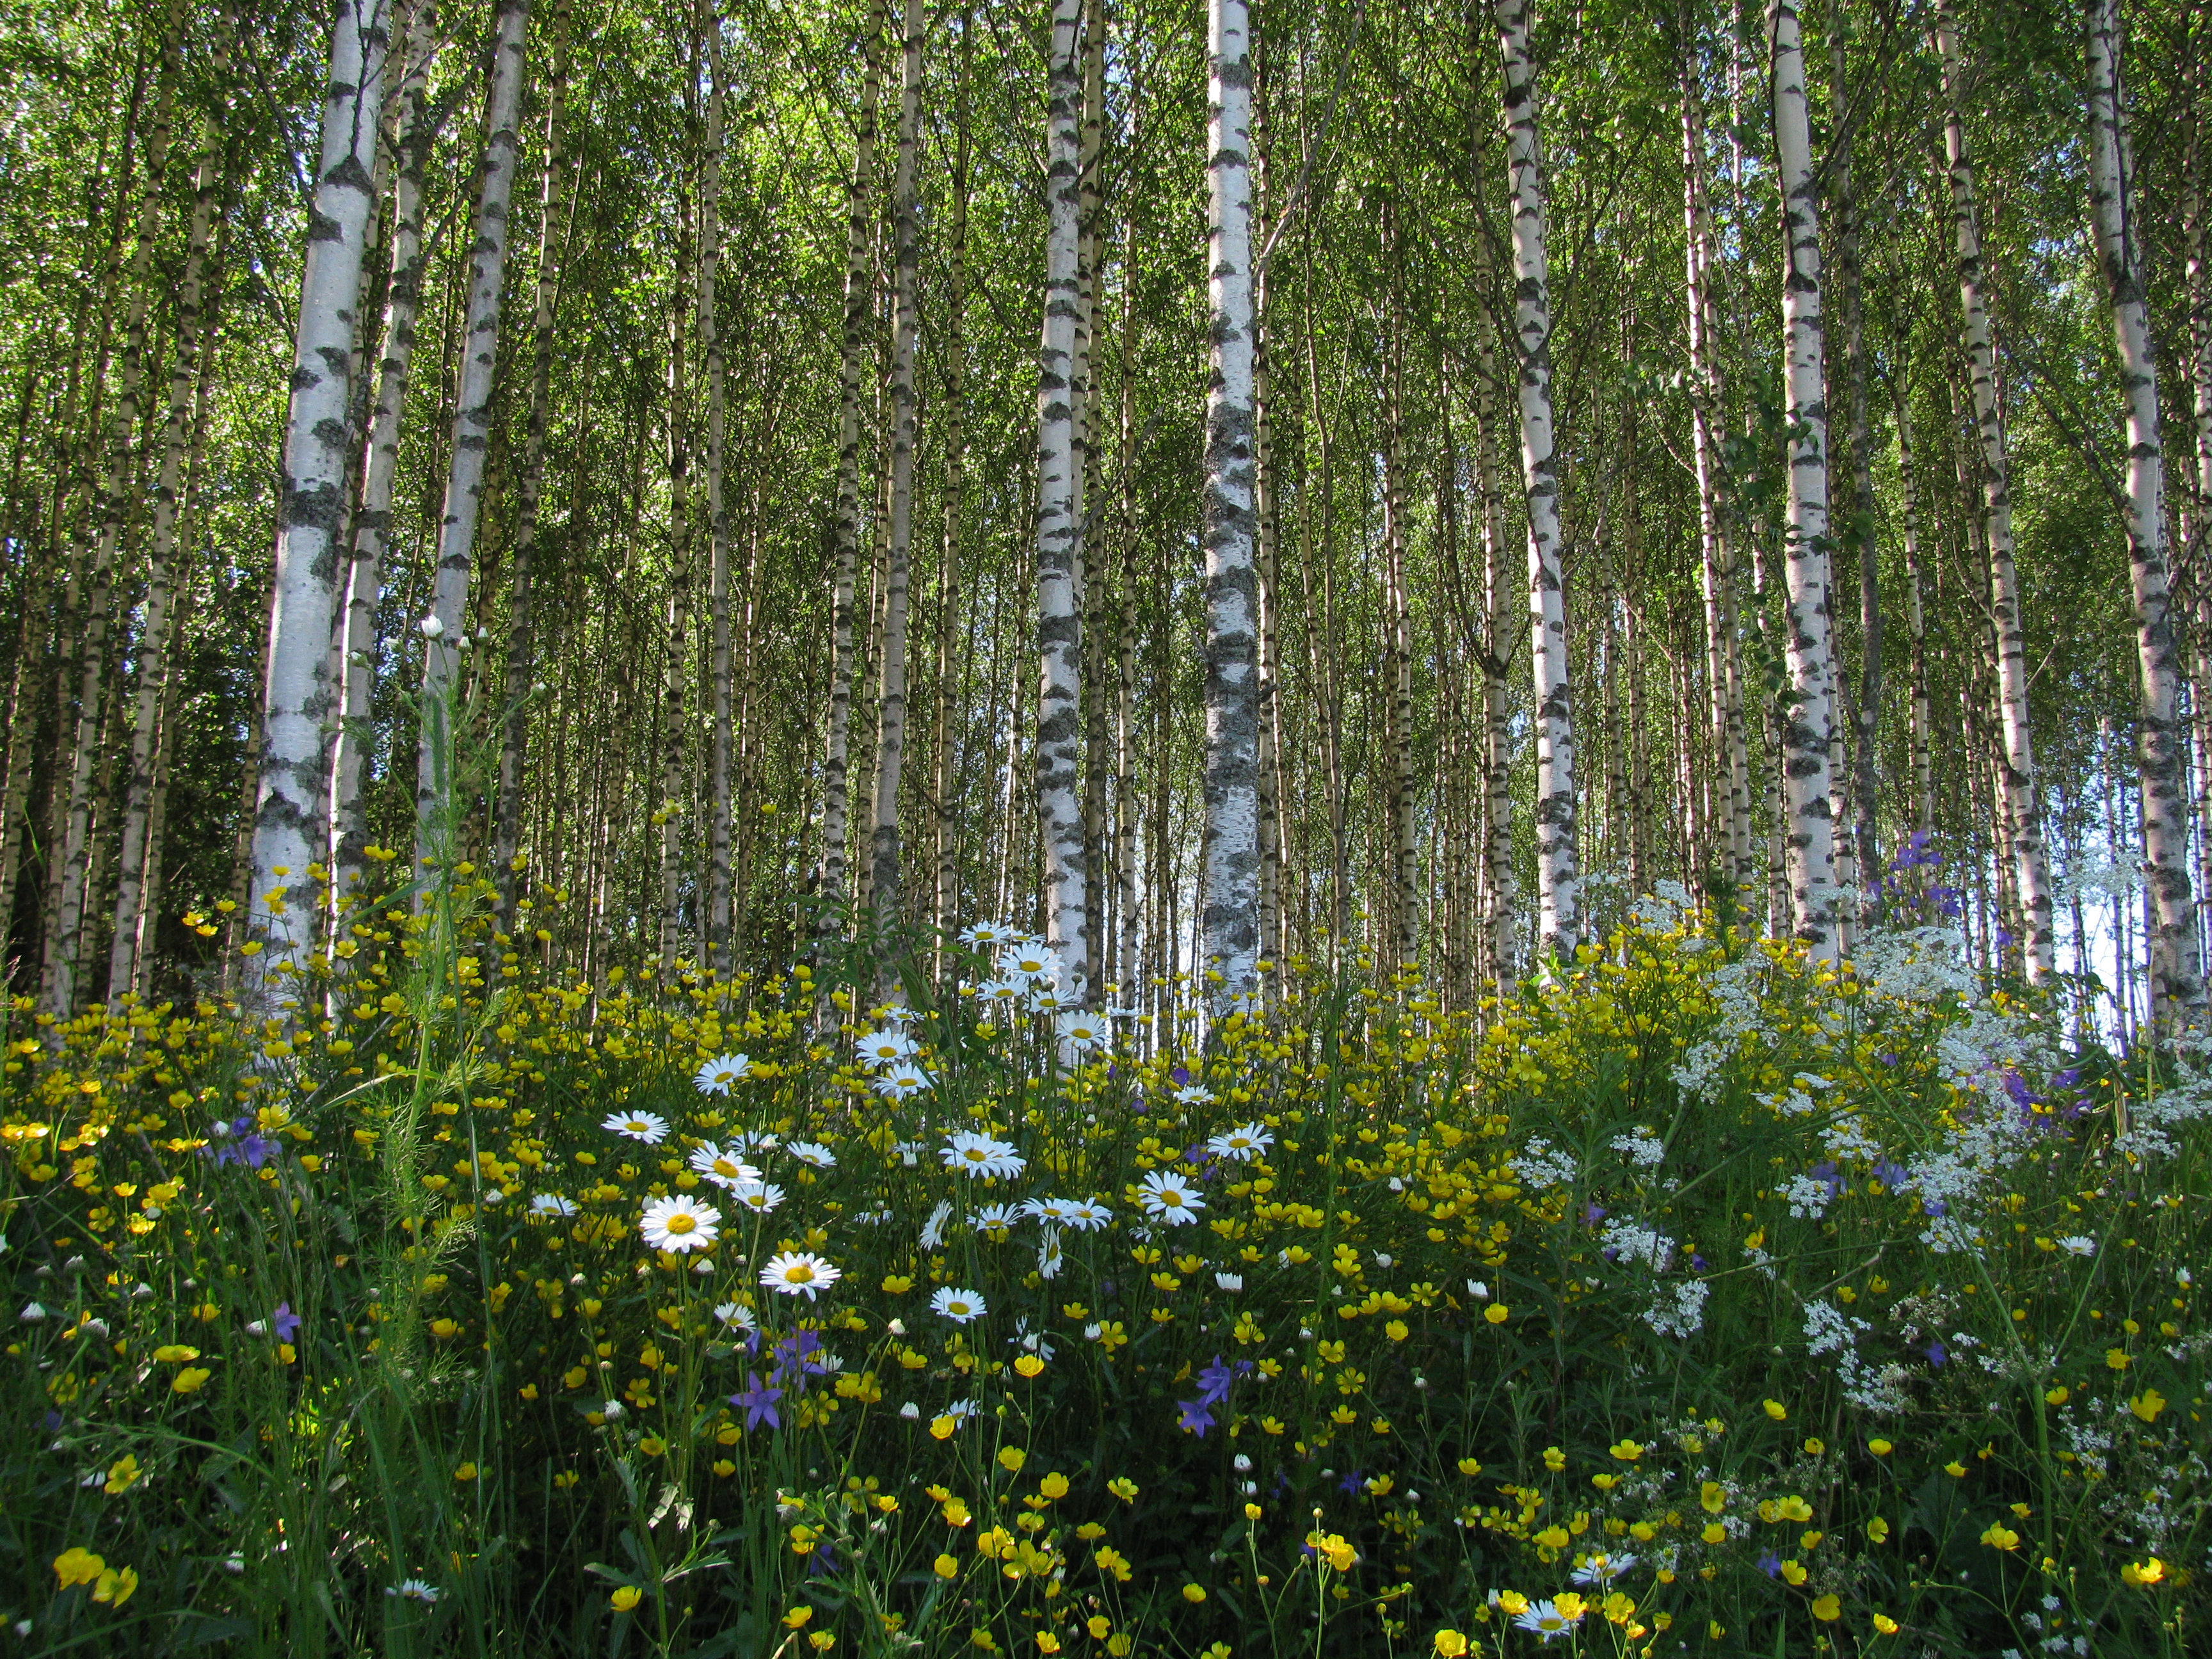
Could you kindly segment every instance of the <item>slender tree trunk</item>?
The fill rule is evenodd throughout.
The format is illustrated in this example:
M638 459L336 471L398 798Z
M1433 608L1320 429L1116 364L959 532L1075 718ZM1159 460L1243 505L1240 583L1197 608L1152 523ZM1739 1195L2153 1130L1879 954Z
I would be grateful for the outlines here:
M2043 844L2029 708L2021 600L2014 562L2010 462L1996 375L1996 355L1984 298L1978 208L1961 113L1966 94L1957 29L1948 0L1938 0L1936 29L1946 89L1946 144L1968 368L1983 465L1984 514L1990 574L1990 605L1996 638L1999 703L2004 751L2002 785L2025 927L2022 953L2026 975L2033 983L2045 981L2054 970L2055 933L2047 861Z
M408 17L404 75L396 89L400 109L392 139L396 159L391 264L375 403L370 416L345 592L343 708L331 787L333 887L341 906L359 887L366 873L367 810L363 787L374 736L370 728L380 651L376 619L390 536L401 418L409 387L428 254L423 235L425 175L436 133L425 112L428 81L436 43L434 0L416 0Z
M1797 0L1770 0L1768 13L1775 130L1788 254L1783 305L1786 361L1785 412L1791 428L1785 558L1789 670L1795 702L1782 720L1789 878L1793 927L1819 960L1833 960L1838 948L1830 779L1835 675L1831 635L1827 416L1824 386L1820 257L1817 205Z
M149 817L155 787L155 740L169 684L173 601L173 569L194 394L198 386L198 355L209 343L204 302L206 265L219 199L221 125L211 116L206 125L195 176L195 199L179 292L176 350L169 372L162 448L148 562L148 586L143 631L137 650L135 717L118 858L106 997L112 1004L130 992L135 979Z
M546 85L545 147L540 206L527 425L518 489L509 584L509 611L493 858L503 927L512 934L520 925L515 902L520 882L522 780L529 747L528 706L535 672L534 586L551 407L551 376L562 269L564 205L571 161L568 154L567 103L570 62L571 0L556 0L551 21L550 69Z
M1899 446L1900 490L1900 530L1905 563L1908 659L1911 705L1908 732L1908 756L1912 783L1912 822L1918 831L1932 833L1934 827L1932 722L1928 673L1923 590L1924 576L1908 404L1900 371L1893 380L1893 416Z
M685 692L690 607L690 527L687 390L684 343L684 284L679 258L678 300L671 319L668 436L671 534L669 600L665 615L665 645L659 738L662 753L660 803L656 815L660 869L658 954L663 972L674 966L679 941L682 829L684 817Z
M820 893L829 908L823 924L831 927L846 897L849 797L848 766L854 679L854 598L860 551L859 481L862 362L871 334L870 217L881 87L881 43L886 22L886 0L873 0L864 42L865 64L854 166L848 192L848 247L840 380L837 474L835 512L831 685L823 776L823 832Z
M1478 351L1476 462L1481 503L1486 646L1483 659L1483 776L1486 793L1484 870L1489 900L1487 940L1488 972L1501 996L1510 994L1519 976L1516 874L1512 856L1513 800L1511 789L1512 714L1508 647L1514 632L1511 563L1503 519L1502 465L1498 453L1498 390L1502 388L1487 319L1478 319L1475 328Z
M1387 703L1390 911L1395 923L1392 950L1395 966L1402 972L1414 968L1420 942L1419 890L1416 876L1417 836L1411 620L1404 494L1402 341L1392 339L1383 456L1384 559L1383 657Z
M1082 0L1053 0L1048 66L1046 273L1037 396L1039 439L1036 539L1040 667L1036 754L1036 800L1044 861L1042 879L1048 943L1057 951L1079 995L1089 995L1088 917L1079 769L1082 533L1075 377L1079 302L1081 64L1079 53Z
M1851 775L1853 886L1872 883L1880 874L1878 732L1884 687L1884 624L1879 586L1880 563L1872 482L1860 242L1861 216L1853 180L1851 141L1848 131L1838 131L1832 165L1833 193L1838 212L1836 252L1844 293L1845 358L1852 481L1851 516L1846 542L1856 552L1861 650L1858 694L1853 716L1855 743ZM1849 105L1844 31L1832 21L1829 30L1832 62L1832 101L1838 110Z
M1139 957L1141 918L1139 902L1136 750L1138 713L1135 705L1139 586L1136 532L1134 343L1138 324L1133 296L1139 276L1137 224L1133 209L1124 216L1122 312L1118 334L1120 356L1117 514L1116 538L1120 556L1117 611L1115 758L1115 844L1118 850L1118 957L1113 966L1122 1006L1141 1016ZM1130 117L1131 143L1135 143L1136 112Z
M945 473L938 626L933 793L935 885L933 910L939 929L950 931L961 917L958 821L953 801L964 774L955 712L965 690L955 672L955 643L959 631L961 607L961 524L964 492L966 380L967 238L970 165L969 91L973 57L973 14L963 7L960 25L960 55L957 71L951 210L945 255L947 295L945 329Z
M1203 536L1206 615L1206 708L1204 962L1211 1002L1223 1010L1236 1007L1256 991L1259 928L1257 593L1255 565L1255 416L1253 355L1255 328L1251 236L1251 40L1248 0L1209 0L1208 245L1210 371L1206 411Z
M907 641L918 414L915 390L920 242L917 177L925 25L921 0L904 0L900 110L894 185L893 332L890 394L892 420L889 522L872 852L872 902L879 937L897 924L902 900L899 798L905 754L908 703ZM885 987L892 981L886 964Z
M1505 135L1511 197L1516 356L1522 469L1528 526L1528 603L1536 720L1535 822L1540 906L1540 950L1547 956L1571 956L1581 936L1574 731L1565 631L1559 477L1554 441L1546 190L1538 126L1538 100L1529 50L1529 0L1496 0L1495 11L1504 58Z
M726 499L726 356L718 312L718 282L722 253L721 204L725 144L725 79L719 9L714 0L707 0L702 19L709 78L701 185L697 315L707 406L704 492L708 544L709 679L713 718L708 760L708 810L705 946L713 969L726 975L732 968L732 662L730 608L730 522Z
M274 566L264 697L252 823L250 942L264 948L248 963L248 991L277 990L279 971L295 972L311 941L303 928L315 915L316 890L307 867L319 855L324 837L320 817L325 733L342 689L328 683L328 648L347 505L349 392L345 375L362 282L362 257L374 204L371 184L390 45L383 0L340 0L334 27L311 231L304 264Z
M2142 807L2143 862L2155 924L2150 965L2153 1010L2164 1031L2203 1024L2205 994L2188 872L2188 820L2179 708L2179 665L2172 631L2161 497L2163 464L2155 363L2133 200L2132 163L2119 62L2122 40L2116 0L2087 0L2087 27L2093 207L2128 408L2128 534L2141 682L2136 743ZM2039 923L2048 932L2048 896Z
M430 612L437 631L425 630L417 794L417 854L447 855L451 826L440 821L448 810L453 785L451 746L459 733L445 730L447 705L459 663L477 526L483 502L513 186L516 168L530 0L499 0L470 268L465 344L458 387Z
M70 762L60 846L51 855L60 861L54 926L46 953L43 1001L46 1011L64 1018L74 1011L83 927L89 905L94 786L108 675L116 561L133 503L133 484L150 302L152 256L160 229L161 196L182 57L185 9L179 0L172 0L163 39L163 59L146 151L146 176L127 274L126 319L118 392L107 439L107 462L98 499L98 526L88 575L73 723L65 722L61 734Z

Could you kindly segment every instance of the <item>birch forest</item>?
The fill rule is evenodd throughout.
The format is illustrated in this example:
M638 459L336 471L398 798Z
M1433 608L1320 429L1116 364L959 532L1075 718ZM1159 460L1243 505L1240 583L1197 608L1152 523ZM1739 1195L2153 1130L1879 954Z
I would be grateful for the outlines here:
M6 751L0 894L13 988L51 1013L252 981L325 948L377 857L416 857L445 811L455 853L495 874L507 933L592 975L655 963L732 974L842 935L929 941L986 917L1031 927L1081 976L1080 999L1151 1018L1181 985L1251 995L1291 962L1419 979L1461 1009L1608 931L1642 894L1673 890L1831 957L1902 912L1960 919L1984 968L2061 994L2116 1038L2202 1008L2212 671L2212 308L2199 127L2209 29L2190 4L1861 3L1430 9L1352 3L728 5L640 10L584 0L188 6L15 9L4 46L4 477Z

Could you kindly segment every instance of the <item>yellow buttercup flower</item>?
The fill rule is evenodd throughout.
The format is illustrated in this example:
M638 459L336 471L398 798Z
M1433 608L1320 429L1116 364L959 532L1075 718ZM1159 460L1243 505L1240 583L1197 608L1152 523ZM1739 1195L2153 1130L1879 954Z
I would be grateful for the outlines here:
M641 1591L638 1587L624 1585L617 1589L610 1597L611 1605L617 1612L627 1612L635 1607L641 1598Z
M73 1547L56 1558L52 1565L59 1580L59 1589L66 1590L78 1584L95 1582L106 1569L104 1559L79 1547Z
M2153 1557L2142 1563L2129 1563L2122 1567L2121 1576L2124 1583L2138 1588L2150 1588L2164 1581L2166 1575L2166 1565L2160 1558Z
M1439 1659L1462 1659L1469 1651L1468 1638L1455 1629L1446 1628L1437 1631L1433 1638L1433 1648Z
M98 1577L93 1592L93 1599L96 1601L119 1607L130 1601L138 1585L139 1578L134 1569L126 1566L118 1570L103 1571Z

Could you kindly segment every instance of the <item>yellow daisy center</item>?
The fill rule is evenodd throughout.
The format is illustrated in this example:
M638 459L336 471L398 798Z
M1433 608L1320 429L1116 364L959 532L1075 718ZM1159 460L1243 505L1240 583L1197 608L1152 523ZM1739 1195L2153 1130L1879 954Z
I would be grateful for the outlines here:
M786 1272L786 1281L795 1284L805 1284L812 1281L814 1278L813 1270L804 1262L792 1265Z
M690 1213L680 1212L667 1217L664 1224L665 1231L672 1236L678 1236L694 1231L696 1226L696 1218Z

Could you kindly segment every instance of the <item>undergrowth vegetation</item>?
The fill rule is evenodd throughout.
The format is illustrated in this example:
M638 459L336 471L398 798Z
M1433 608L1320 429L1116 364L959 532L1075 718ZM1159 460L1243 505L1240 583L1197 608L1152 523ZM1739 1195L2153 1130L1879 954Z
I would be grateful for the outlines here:
M1974 981L1934 929L1875 936L1840 974L1665 902L1476 1027L1438 1016L1417 987L1336 982L1286 963L1264 1010L1158 1030L1059 1006L1049 953L989 927L894 975L858 948L728 982L682 967L583 981L495 927L491 884L466 865L355 909L298 1000L325 1018L258 1021L220 998L54 1023L14 1007L5 1060L0 1611L25 1652L779 1654L2163 1654L2200 1650L2207 1548L2206 1327L2189 1267L2206 1262L2207 1091L2185 1060L2119 1062L2074 1044L2052 1011Z

